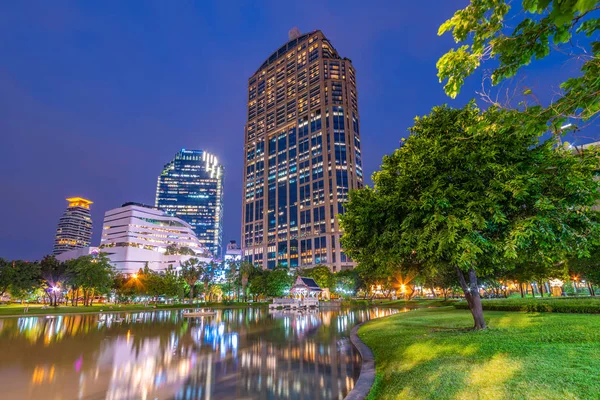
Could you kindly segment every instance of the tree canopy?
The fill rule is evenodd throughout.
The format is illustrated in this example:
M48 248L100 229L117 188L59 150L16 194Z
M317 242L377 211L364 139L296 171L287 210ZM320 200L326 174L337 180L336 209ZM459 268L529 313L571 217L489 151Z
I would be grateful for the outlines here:
M452 49L440 58L437 65L440 82L446 81L444 88L449 97L456 97L467 78L486 61L494 60L491 81L495 85L516 75L522 67L546 57L552 52L558 52L577 59L581 73L566 80L560 85L561 92L555 101L544 109L538 105L531 109L528 118L548 122L556 132L568 116L587 120L597 115L600 110L600 43L596 38L600 28L600 0L522 0L522 11L511 10L511 2L506 0L471 0L470 4L457 12L439 27L438 35L451 32L456 43L462 45L456 49ZM523 94L532 94L528 88Z
M388 268L392 265L411 265L422 271L438 268L455 268L468 301L479 302L477 274L483 275L525 261L548 266L563 262L570 255L587 256L599 237L600 227L593 207L600 198L599 184L594 178L599 165L595 148L579 156L557 144L554 137L540 141L540 132L522 128L519 112L491 108L484 112L471 103L461 109L453 109L446 106L437 107L427 116L416 118L409 137L399 149L384 158L381 170L373 175L374 187L352 192L341 220L344 232L342 244L351 257L358 262L373 266L374 270ZM477 315L472 307L477 328L486 327L482 315Z

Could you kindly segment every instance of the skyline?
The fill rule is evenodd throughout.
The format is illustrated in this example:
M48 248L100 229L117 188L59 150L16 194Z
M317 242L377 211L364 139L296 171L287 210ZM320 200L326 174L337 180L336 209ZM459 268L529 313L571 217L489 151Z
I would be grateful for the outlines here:
M321 29L340 53L351 59L356 68L361 118L364 173L368 185L372 172L380 166L382 156L396 148L416 115L426 114L433 105L446 103L458 107L476 96L481 84L481 74L470 78L456 101L445 96L436 76L435 61L454 44L449 36L437 37L437 27L468 1L438 2L434 0L417 5L388 3L385 7L363 8L363 2L287 4L267 2L261 7L242 2L239 8L218 4L180 5L171 9L158 2L147 2L142 9L129 4L92 4L68 2L51 6L40 4L34 9L23 4L0 5L0 51L7 56L0 70L0 127L4 145L0 146L1 186L6 195L1 198L0 258L38 259L51 253L55 227L64 209L64 197L81 196L94 201L92 245L99 244L103 212L131 201L153 205L157 177L166 161L182 148L207 150L224 162L224 243L234 240L241 244L240 229L247 80L269 55L287 41L287 32L296 25L304 33ZM525 70L539 83L560 81L560 59L551 57ZM551 88L540 88L543 99L552 96ZM428 18L413 18L426 13Z

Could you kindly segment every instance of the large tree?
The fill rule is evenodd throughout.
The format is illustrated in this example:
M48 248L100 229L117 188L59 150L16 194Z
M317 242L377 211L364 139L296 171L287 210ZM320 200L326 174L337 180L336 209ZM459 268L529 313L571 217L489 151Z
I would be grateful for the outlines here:
M39 263L20 260L16 260L11 263L10 268L12 268L12 278L9 287L9 291L12 297L21 301L32 293L37 287L38 289L41 280L40 273L40 267Z
M294 278L289 274L289 270L287 268L279 266L269 272L266 277L266 295L273 297L280 297L288 293L293 283Z
M401 148L384 158L381 170L373 175L374 187L352 192L341 220L344 231L342 242L351 257L360 263L401 265L409 263L423 273L435 268L451 268L455 271L471 310L476 328L485 328L479 293L478 275L488 275L499 269L503 270L515 263L527 261L549 266L563 262L568 255L585 256L598 237L600 229L596 212L592 208L600 198L600 185L594 178L598 165L597 151L593 149L579 156L557 144L554 139L539 140L540 130L522 128L520 113L492 108L483 113L471 103L462 109L435 107L430 115L416 119L410 135Z
M84 256L71 260L67 262L67 272L70 276L70 281L74 292L74 296L78 296L79 289L83 291L83 298L84 306L91 306L95 295L108 293L113 285L113 280L115 272L108 259L103 253L97 257L91 256Z
M328 266L322 265L318 265L312 268L306 268L299 271L299 275L306 277L313 278L318 285L322 288L332 288L334 281L333 274Z
M59 261L52 255L47 255L40 262L40 266L42 282L42 287L50 300L50 305L54 306L58 306L58 300L60 297L63 290L66 286L65 284L68 278L67 264Z

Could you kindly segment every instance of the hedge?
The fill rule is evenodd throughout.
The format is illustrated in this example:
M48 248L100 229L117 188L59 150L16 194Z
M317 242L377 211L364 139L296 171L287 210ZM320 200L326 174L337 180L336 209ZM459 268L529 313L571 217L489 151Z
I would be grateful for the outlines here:
M511 311L534 312L578 313L600 313L600 298L573 298L558 297L554 298L538 298L498 299L482 300L483 309L489 311ZM459 309L469 309L468 304L464 300L453 305Z

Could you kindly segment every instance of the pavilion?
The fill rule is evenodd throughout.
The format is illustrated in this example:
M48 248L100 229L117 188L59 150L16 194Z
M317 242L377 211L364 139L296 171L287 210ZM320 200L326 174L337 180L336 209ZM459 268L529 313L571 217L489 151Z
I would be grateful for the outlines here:
M290 291L290 295L294 298L302 299L308 297L317 298L323 291L313 278L304 277L298 276L295 282Z

